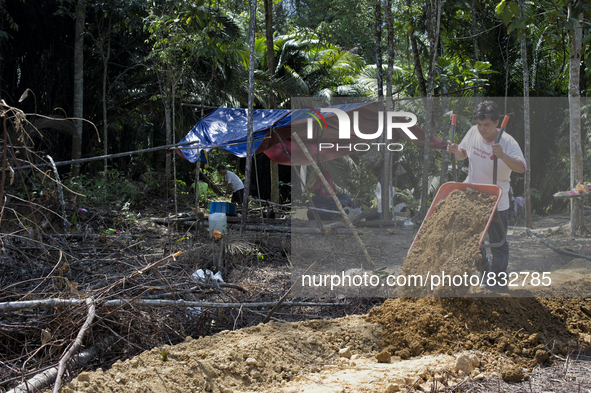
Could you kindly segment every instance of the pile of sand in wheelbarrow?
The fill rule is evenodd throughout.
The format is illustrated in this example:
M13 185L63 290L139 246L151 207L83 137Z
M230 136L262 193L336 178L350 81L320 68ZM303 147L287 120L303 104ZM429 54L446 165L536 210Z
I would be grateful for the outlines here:
M454 190L444 199L437 203L432 213L425 221L419 232L416 242L412 248L403 265L401 274L407 275L420 275L426 279L428 273L432 275L445 273L451 277L458 275L462 276L466 273L470 275L475 273L474 260L481 257L478 252L481 236L492 213L497 197L468 189L468 191ZM428 285L422 288L408 285L400 288L399 296L462 296L469 290L470 286L449 286L446 281L446 286L440 286L432 291Z

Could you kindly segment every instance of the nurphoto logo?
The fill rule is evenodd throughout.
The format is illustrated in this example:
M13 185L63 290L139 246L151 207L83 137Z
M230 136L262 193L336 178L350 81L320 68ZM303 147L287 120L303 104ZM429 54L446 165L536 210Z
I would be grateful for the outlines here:
M400 129L412 140L418 139L409 128L417 124L417 116L410 112L392 111L387 111L385 117L383 111L377 111L378 121L377 131L373 132L367 133L363 126L359 124L359 111L353 111L353 131L356 138L364 140L378 140L386 128L386 139L391 141L394 129ZM351 120L348 113L341 109L328 107L318 110L311 108L307 112L311 117L307 119L307 139L314 139L314 120L319 126L320 130L329 129L328 123L322 113L330 113L337 116L338 124L338 139L351 139ZM403 145L399 143L389 143L377 142L367 143L363 142L359 143L350 143L338 144L323 142L319 144L319 151L335 149L363 152L375 147L379 150L383 145L390 151L399 151L403 150ZM410 118L410 121L400 121L406 118ZM386 125L384 128L384 117L386 120Z

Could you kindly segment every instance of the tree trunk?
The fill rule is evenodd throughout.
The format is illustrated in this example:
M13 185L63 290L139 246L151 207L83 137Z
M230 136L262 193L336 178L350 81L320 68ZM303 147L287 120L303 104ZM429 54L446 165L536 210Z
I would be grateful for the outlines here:
M84 118L83 107L84 56L83 58L84 42L85 14L86 0L78 0L76 11L75 32L74 55L74 89L73 112L74 117L80 119ZM83 120L75 120L75 130L73 134L71 156L72 160L81 158L82 142L83 124ZM72 176L78 176L80 173L80 164L72 164L71 171Z
M581 13L578 20L573 23L572 30L571 56L570 61L569 92L570 132L570 173L571 187L576 186L577 182L583 181L583 160L581 134L581 117L580 96L580 71L582 36L582 27L579 20L583 20L583 14ZM583 225L583 204L581 199L571 199L571 235L573 238Z
M383 54L382 49L382 26L383 22L382 15L382 0L376 0L374 16L375 18L375 45L376 67L376 74L377 90L378 104L381 111L382 109L384 93L383 89L382 58ZM386 198L389 198L389 194L385 193L385 187L383 186L385 177L382 169L382 171L379 177L379 181L381 185L381 204L380 208L383 216L389 209L388 208L384 209ZM387 142L385 132L380 138L380 142ZM384 168L385 163L381 162Z
M477 14L475 0L470 0L471 12L472 13L471 30L473 46L474 56L474 60L477 61L479 60L479 53L477 25Z
M440 185L441 185L447 182L449 169L450 156L446 150L442 150L441 155L441 166ZM448 93L447 84L445 81L441 81L441 88L443 96L441 98L442 110L443 114L449 112L449 98L447 94ZM450 124L448 121L448 124L444 126L444 130L443 139L447 141L450 137Z
M170 66L168 65L166 69L164 77L165 79L164 97L163 98L164 102L165 116L166 140L166 144L168 145L172 144L172 106L171 102L172 86L172 78ZM171 186L170 185L171 167L171 155L166 153L165 162L165 171L167 182L167 187Z
M386 0L386 5L385 12L388 37L388 55L387 68L386 91L386 103L385 110L386 112L392 110L392 84L394 57L394 53L393 46L394 36L392 14L392 0ZM390 220L390 201L391 179L391 153L388 149L384 149L383 156L383 166L381 188L382 215L384 220ZM386 140L386 133L384 133L384 142L390 142Z
M423 164L420 216L423 220L427 212L427 204L429 188L429 171L431 154L430 141L431 131L434 127L433 122L433 107L432 96L434 92L435 66L438 56L438 48L440 24L442 8L442 0L438 0L433 2L427 1L426 4L428 12L427 12L429 23L429 30L428 32L430 44L429 70L427 83L426 114L425 140Z
M267 61L269 74L271 77L275 74L274 55L273 28L273 0L264 0L265 14L266 40ZM271 195L271 202L278 203L280 202L279 183L279 171L277 162L270 161ZM269 93L269 100L268 109L275 109L275 98L272 90Z
M478 30L477 25L478 21L477 14L476 0L471 0L470 3L472 16L471 27L472 40L473 46L474 58L474 62L479 61L479 57ZM477 106L481 101L482 92L478 92L475 97L474 102L474 110Z
M523 75L524 117L524 136L526 168L524 183L525 211L525 225L528 229L532 227L531 185L531 170L530 159L531 155L530 134L530 121L529 82L529 71L527 59L527 40L525 28L524 28L521 34L521 54L523 69ZM525 19L525 0L520 0L519 3L521 19Z
M417 47L416 38L413 33L411 37L411 47L413 55L415 73L418 83L421 96L426 97L427 91L424 78L421 64L420 59L420 55Z
M426 87L420 60L420 54L419 54L415 35L414 34L414 26L411 26L412 31L410 41L411 39L411 47L413 55L415 73L418 83L421 96L426 97L427 95L427 89ZM410 8L412 4L411 0L407 0L407 6Z
M382 9L381 4L382 0L376 0L375 11L375 25L376 57L376 67L377 89L377 95L378 99L383 98L383 90L382 67L382 45L381 47L382 39Z
M108 67L108 63L110 58L111 45L111 19L109 16L109 23L107 35L107 47L105 53L103 44L105 43L101 42L101 51L103 63L102 99L103 121L103 133L104 155L108 155L108 129L107 96ZM104 159L104 171L106 172L108 168L108 159Z
M248 208L250 185L251 170L253 157L253 118L254 96L254 85L255 53L255 37L257 0L250 0L250 16L249 39L249 60L248 81L249 85L248 98L248 113L247 136L247 150L245 171L244 194L242 210L242 217L240 229L240 234L243 236L248 213Z

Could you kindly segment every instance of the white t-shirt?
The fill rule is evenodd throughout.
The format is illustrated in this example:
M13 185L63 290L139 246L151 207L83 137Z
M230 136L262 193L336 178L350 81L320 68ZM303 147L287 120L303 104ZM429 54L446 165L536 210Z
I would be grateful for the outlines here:
M231 185L233 192L239 191L240 190L244 188L243 182L240 179L236 174L232 172L227 170L226 173L225 177L225 181L230 185Z
M493 160L492 147L495 142L486 142L478 131L477 126L472 126L459 145L459 148L466 153L469 160L469 167L468 176L464 182L468 183L493 184ZM498 159L497 174L497 183L502 189L502 195L498 207L498 211L503 211L509 209L509 194L511 169L500 159ZM505 154L522 162L525 168L526 164L523 154L518 144L512 136L504 132L499 143Z

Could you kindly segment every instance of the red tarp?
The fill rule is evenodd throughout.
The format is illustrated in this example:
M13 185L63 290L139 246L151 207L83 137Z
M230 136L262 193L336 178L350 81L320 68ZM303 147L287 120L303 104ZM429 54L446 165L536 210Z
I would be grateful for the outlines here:
M314 136L320 136L311 140L307 138L307 130L308 118L303 118L291 122L284 126L275 128L276 133L270 130L257 149L255 153L264 153L273 161L283 165L306 165L310 164L295 141L291 141L291 134L295 131L305 144L311 155L318 162L323 162L355 153L361 153L351 149L347 149L348 144L377 143L377 141L361 139L353 133L353 117L352 112L357 111L359 118L358 122L360 131L366 134L371 134L377 130L379 120L377 103L370 103L356 107L354 110L347 111L351 122L351 139L339 139L339 123L336 114L324 113L326 124L321 128L317 122L313 121ZM416 125L408 128L418 139L411 139L406 133L399 129L395 129L391 138L387 143L400 143L404 145L404 141L408 141L423 147L425 143L425 131ZM431 148L444 150L448 143L432 135L429 140ZM324 147L319 151L319 143L332 143L335 148L328 148ZM285 153L285 150L278 138L277 133L281 139L291 157L291 161ZM399 119L400 124L409 121L404 119ZM380 145L380 149L385 149L384 145ZM379 148L374 145L372 149ZM340 149L336 149L337 143Z

